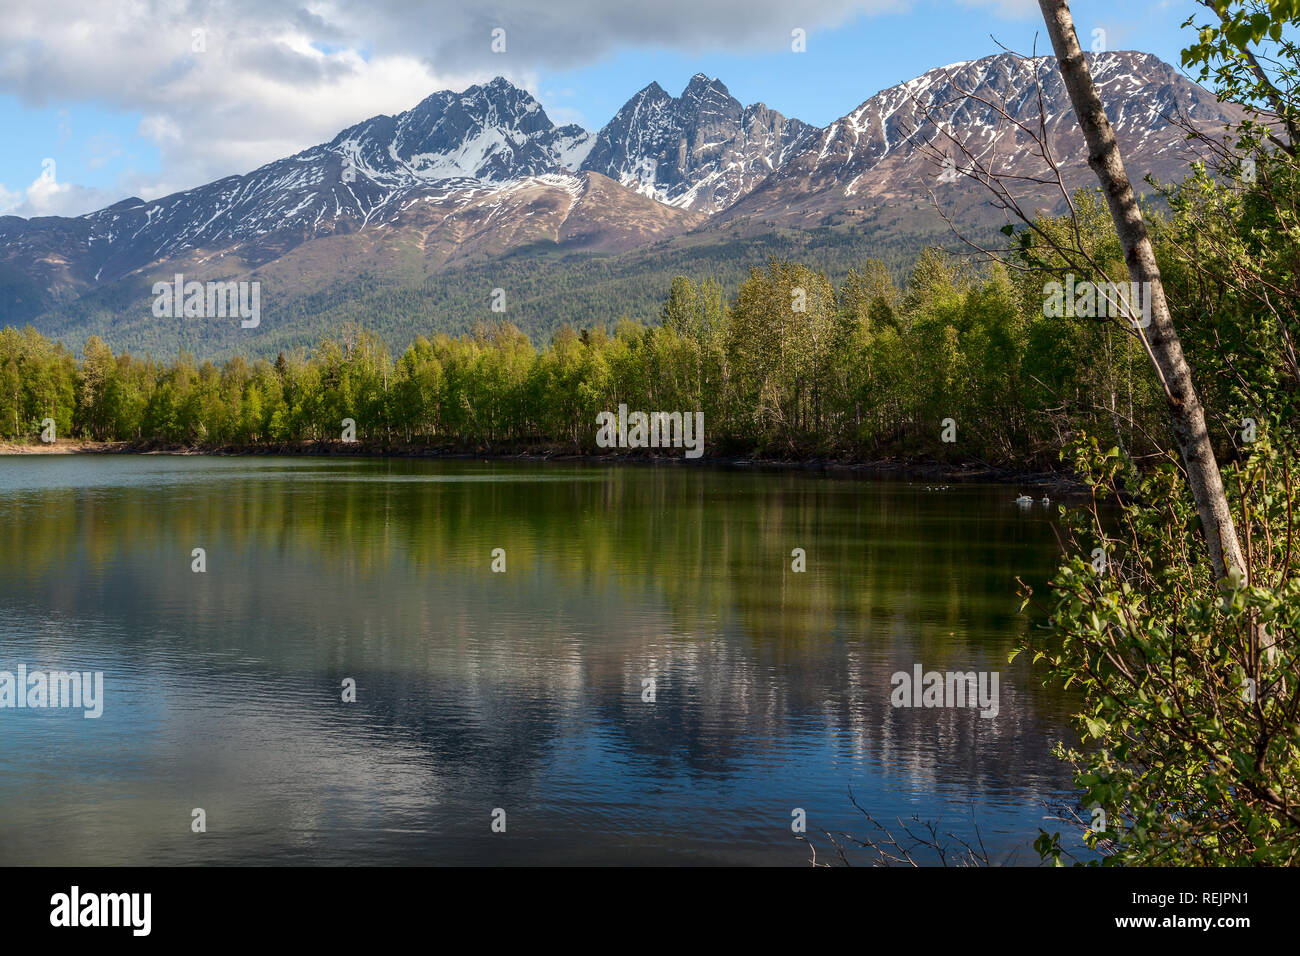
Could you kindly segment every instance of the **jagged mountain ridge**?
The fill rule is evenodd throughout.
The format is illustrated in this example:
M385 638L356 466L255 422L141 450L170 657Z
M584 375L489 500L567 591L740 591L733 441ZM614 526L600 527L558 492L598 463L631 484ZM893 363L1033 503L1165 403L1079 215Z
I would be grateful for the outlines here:
M796 119L789 119L759 103L744 108L718 79L710 79L700 72L692 78L680 97L673 98L654 82L634 95L598 134L582 168L598 172L658 201L681 208L717 212L738 200L817 133L816 128Z
M131 198L78 218L0 219L0 242L8 253L51 240L69 266L68 282L111 280L136 269L203 250L219 250L252 266L271 260L304 241L392 222L415 201L439 202L456 193L467 203L492 185L568 171L570 181L556 186L571 192L585 181L571 174L591 144L591 134L576 126L555 127L532 96L500 78L460 93L435 92L411 110L396 116L379 115L341 132L332 141L266 165L244 176L233 176L149 202Z
M987 200L987 194L966 176L976 161L1004 174L1045 177L1050 171L1030 137L1006 116L1037 130L1042 101L1043 129L1069 188L1095 184L1069 99L1052 56L1026 60L1009 53L945 66L877 94L827 127L716 220L718 225L749 217L792 225L885 202L927 200L932 192L940 202L963 193L967 202ZM1242 112L1192 83L1154 55L1136 52L1089 54L1091 68L1133 180L1138 185L1148 173L1165 180L1183 176L1197 152L1176 119L1207 131L1241 120ZM1051 189L1039 189L1022 179L1016 190L1028 198L1053 198ZM934 150L951 158L957 178L945 180ZM953 132L969 152L968 157L941 134L940 126Z
M696 74L677 98L653 83L634 95L598 133L554 124L534 97L500 78L458 93L438 92L397 116L377 116L342 131L334 139L263 167L150 202L132 198L78 218L0 219L0 324L25 320L116 282L146 288L151 277L182 270L200 279L258 274L276 263L302 263L300 286L378 266L405 281L536 246L616 253L674 237L698 243L777 229L872 221L876 229L908 230L931 190L975 206L981 188L966 182L935 189L938 170L920 145L935 137L925 113L954 129L979 155L1014 171L1027 164L1024 137L980 99L1002 104L1017 119L1037 117L1039 82L1055 151L1077 186L1091 181L1067 99L1051 57L1028 61L1002 54L937 70L874 95L848 114L820 130L756 104L743 108L720 81ZM1115 52L1090 58L1135 183L1148 171L1172 179L1191 159L1183 132L1168 121L1175 111L1201 127L1220 125L1240 115L1151 55ZM284 281L276 295L296 295L295 267L276 272Z

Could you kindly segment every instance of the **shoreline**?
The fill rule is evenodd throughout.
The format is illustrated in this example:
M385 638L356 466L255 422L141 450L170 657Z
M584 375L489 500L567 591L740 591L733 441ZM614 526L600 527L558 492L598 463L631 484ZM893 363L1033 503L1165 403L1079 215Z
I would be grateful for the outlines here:
M1018 484L1062 492L1087 490L1074 476L1063 472L1019 470L970 461L961 463L900 459L866 460L819 457L783 459L741 455L706 455L696 459L664 455L575 452L554 446L530 446L511 448L469 448L453 446L385 445L364 442L312 441L248 445L190 445L155 442L103 442L63 439L51 444L0 442L0 456L122 454L126 455L334 457L514 461L537 463L577 463L615 465L694 466L771 471L805 471L900 480L929 480L971 483Z

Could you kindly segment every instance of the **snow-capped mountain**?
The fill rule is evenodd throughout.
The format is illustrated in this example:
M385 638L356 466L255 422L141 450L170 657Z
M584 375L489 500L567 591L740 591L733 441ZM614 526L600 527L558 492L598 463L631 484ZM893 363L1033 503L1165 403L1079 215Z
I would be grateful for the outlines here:
M394 186L464 179L495 183L564 169L575 171L592 147L593 135L576 125L556 127L533 96L499 77L484 86L473 86L462 93L444 91L432 94L414 108L395 117L379 116L344 131L319 151L336 155L371 182Z
M1094 184L1065 91L1051 57L1028 61L1004 54L942 68L878 93L821 130L757 104L744 108L718 80L697 73L677 98L653 82L631 98L596 135L574 125L556 126L533 96L501 78L458 92L435 92L409 111L359 122L326 142L252 171L151 201L128 199L81 217L0 218L0 324L19 323L117 283L113 303L182 268L197 279L275 272L283 296L299 295L376 269L407 282L522 249L624 252L687 233L682 243L707 243L781 229L842 226L885 236L917 231L934 195L962 211L987 215L987 192L964 176L946 177L923 145L932 142L954 157L958 175L967 163L937 132L942 126L998 170L1034 176L1044 165L1016 120L1036 127L1042 101L1046 132L1070 187ZM1183 175L1195 154L1174 116L1205 130L1220 129L1241 115L1152 55L1126 52L1091 55L1093 70L1134 182L1151 172L1166 181ZM1026 199L1047 209L1061 198L1022 180Z
M580 190L585 180L572 174L591 147L593 136L578 126L556 127L531 95L500 78L460 93L438 92L399 116L376 116L339 133L333 140L240 176L233 176L149 202L133 198L73 220L0 220L0 241L9 259L26 247L37 253L56 232L91 281L112 280L127 272L199 250L236 254L252 266L270 260L306 240L394 222L413 202L444 202L454 194L466 202L497 186L547 174L569 177L553 184L566 191Z
M679 97L674 98L653 82L631 98L597 136L582 168L596 171L658 201L681 208L717 212L742 197L810 139L818 130L796 119L789 119L759 103L744 108L719 80L696 74Z
M939 68L876 94L805 142L802 148L718 219L718 224L743 218L807 222L831 214L868 208L893 200L917 201L956 195L987 201L988 193L966 175L975 165L941 130L947 130L981 164L1002 173L1038 177L1050 173L1031 136L1013 120L1036 132L1042 115L1044 132L1069 188L1096 184L1086 162L1086 149L1054 58L1023 59L1009 53ZM1184 175L1197 150L1176 120L1209 131L1240 119L1240 111L1187 80L1156 56L1135 52L1089 54L1090 67L1135 184L1149 173L1166 180ZM1028 179L1018 181L1017 192L1030 200L1038 196ZM946 173L934 150L952 158L952 171Z

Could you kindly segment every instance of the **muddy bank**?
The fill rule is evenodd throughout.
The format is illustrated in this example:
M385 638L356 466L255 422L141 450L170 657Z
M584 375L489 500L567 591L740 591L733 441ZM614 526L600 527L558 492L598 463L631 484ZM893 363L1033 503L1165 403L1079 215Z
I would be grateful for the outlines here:
M134 450L127 442L102 442L74 439L61 439L51 443L38 442L22 443L0 441L0 455L78 454L95 453L130 452Z

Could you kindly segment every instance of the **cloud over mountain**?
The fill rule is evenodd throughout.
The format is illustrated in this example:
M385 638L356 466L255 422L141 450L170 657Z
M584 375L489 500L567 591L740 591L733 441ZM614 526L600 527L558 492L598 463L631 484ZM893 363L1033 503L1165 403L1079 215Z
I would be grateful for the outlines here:
M321 141L360 116L401 112L433 89L460 89L500 74L536 94L539 71L590 64L619 48L661 46L684 50L774 48L787 44L792 26L811 30L835 26L851 17L906 6L895 0L812 0L793 9L786 0L721 0L705 5L676 0L653 4L611 4L601 0L501 0L489 7L458 2L393 2L359 5L330 0L305 6L296 0L150 0L129 16L117 5L55 0L30 5L5 0L0 38L0 90L35 108L71 100L141 117L137 132L159 149L162 172L120 183L123 192L155 197L253 168ZM75 194L64 192L58 205L30 190L27 180L6 186L27 189L25 212L86 212L96 204L70 209ZM504 29L505 53L492 52L493 29ZM33 175L40 170L40 156L32 157Z

